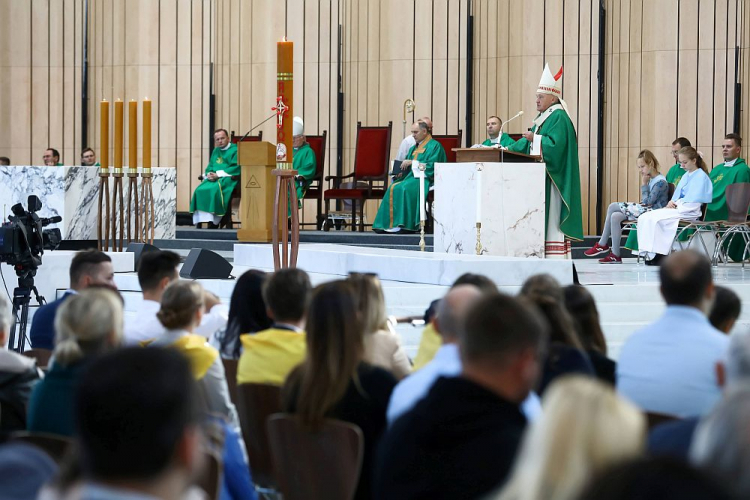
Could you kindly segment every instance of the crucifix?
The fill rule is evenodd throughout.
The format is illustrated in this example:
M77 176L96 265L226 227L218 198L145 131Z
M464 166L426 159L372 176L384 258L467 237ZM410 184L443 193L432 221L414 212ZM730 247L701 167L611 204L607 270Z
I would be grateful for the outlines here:
M276 111L277 117L277 128L282 130L283 124L283 118L287 113L289 108L283 101L283 96L277 96L277 102L276 106L271 108L274 111Z

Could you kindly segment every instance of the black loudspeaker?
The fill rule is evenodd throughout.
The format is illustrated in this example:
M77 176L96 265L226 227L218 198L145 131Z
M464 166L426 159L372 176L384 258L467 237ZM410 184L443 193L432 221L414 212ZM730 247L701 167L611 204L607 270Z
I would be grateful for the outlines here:
M134 253L134 268L137 272L140 260L143 254L154 251L159 251L158 247L145 243L140 243L132 242L128 244L126 251Z
M205 249L193 248L188 255L180 271L181 278L200 279L225 279L229 278L233 267L227 260L215 252Z

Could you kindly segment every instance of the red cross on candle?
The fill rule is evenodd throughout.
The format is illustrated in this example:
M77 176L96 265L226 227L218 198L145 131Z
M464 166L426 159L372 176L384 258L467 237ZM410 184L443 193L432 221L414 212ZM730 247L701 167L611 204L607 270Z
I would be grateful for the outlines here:
M277 113L277 129L281 129L283 125L283 116L286 115L289 108L283 101L283 96L277 96L277 102L276 106L271 108L271 109Z

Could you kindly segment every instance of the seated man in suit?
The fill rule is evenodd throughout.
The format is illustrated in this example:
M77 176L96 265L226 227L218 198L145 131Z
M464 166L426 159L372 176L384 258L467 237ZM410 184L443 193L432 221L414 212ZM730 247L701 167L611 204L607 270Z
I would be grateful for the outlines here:
M190 211L193 215L193 222L198 228L203 223L208 223L208 228L217 228L221 219L231 207L229 205L230 199L237 182L231 177L240 175L241 171L237 157L237 146L231 143L228 132L224 129L217 129L214 134L214 148L202 182L194 191L190 205Z
M69 270L70 280L70 287L61 298L40 307L33 317L30 332L30 339L32 348L53 349L55 336L54 320L58 308L67 297L91 286L101 286L117 290L114 280L114 272L111 258L105 253L95 250L85 250L77 253L73 259Z

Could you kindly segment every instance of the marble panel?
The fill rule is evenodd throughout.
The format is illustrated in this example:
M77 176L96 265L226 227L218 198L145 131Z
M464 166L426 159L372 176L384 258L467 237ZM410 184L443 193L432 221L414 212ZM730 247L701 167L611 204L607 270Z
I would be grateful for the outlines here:
M545 166L539 163L484 163L482 175L481 215L482 219L481 238L483 254L514 257L544 257L545 203ZM477 202L477 163L453 163L449 164L436 164L434 190L434 251L438 253L475 254L477 234L476 226Z

